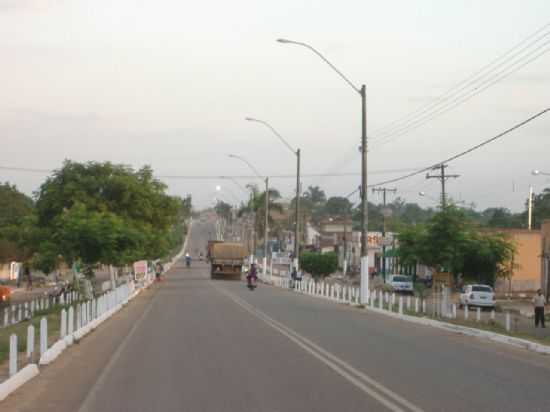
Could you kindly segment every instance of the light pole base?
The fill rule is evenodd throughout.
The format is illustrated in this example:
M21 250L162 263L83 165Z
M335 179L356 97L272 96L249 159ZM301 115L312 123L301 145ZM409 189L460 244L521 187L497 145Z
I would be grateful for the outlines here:
M368 256L362 256L361 259L361 269L360 288L361 286L360 293L360 303L367 306L369 297L369 279L368 260Z

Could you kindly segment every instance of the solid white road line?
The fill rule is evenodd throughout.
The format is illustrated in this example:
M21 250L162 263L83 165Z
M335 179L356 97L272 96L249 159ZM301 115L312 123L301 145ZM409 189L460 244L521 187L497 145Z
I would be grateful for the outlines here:
M212 283L214 288L240 306L255 317L261 320L282 334L329 367L334 371L364 392L385 406L390 410L395 412L408 410L416 412L422 412L422 409L418 407L367 375L351 366L346 362L284 325L270 317L260 310L223 288L219 287Z
M111 357L108 363L82 403L78 411L79 412L94 412L93 404L98 396L98 392L103 385L108 375L115 365L117 361L139 327L147 317L154 305L154 304L158 295L156 293L146 309L119 346L115 352Z

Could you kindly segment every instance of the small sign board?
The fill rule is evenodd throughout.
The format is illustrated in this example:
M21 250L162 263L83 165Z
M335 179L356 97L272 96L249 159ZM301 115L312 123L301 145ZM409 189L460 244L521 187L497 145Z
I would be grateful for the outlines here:
M148 270L148 263L146 260L142 260L134 263L133 267L136 278L143 277L147 274Z

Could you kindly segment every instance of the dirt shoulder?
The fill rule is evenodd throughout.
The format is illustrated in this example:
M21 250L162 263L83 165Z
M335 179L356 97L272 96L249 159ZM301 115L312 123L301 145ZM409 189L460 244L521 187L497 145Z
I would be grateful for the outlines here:
M58 412L73 412L78 410L80 405L108 362L112 355L142 315L156 293L155 287L144 291L128 305L93 332L84 338L81 342L70 347L52 364L46 367L40 367L40 375L11 395L4 401L0 403L0 410L16 412L30 412L54 410Z

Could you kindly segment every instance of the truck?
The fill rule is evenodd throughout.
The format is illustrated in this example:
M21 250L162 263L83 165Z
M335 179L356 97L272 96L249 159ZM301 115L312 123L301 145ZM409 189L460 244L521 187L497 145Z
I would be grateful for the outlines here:
M213 246L218 243L222 243L224 241L218 240L209 240L207 246L207 254L206 256L208 263L209 261L210 263L212 254Z
M227 242L217 242L212 244L210 252L211 274L211 278L232 279L239 280L241 277L242 269L246 255L246 250L241 243Z

